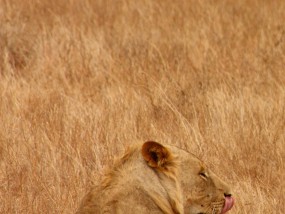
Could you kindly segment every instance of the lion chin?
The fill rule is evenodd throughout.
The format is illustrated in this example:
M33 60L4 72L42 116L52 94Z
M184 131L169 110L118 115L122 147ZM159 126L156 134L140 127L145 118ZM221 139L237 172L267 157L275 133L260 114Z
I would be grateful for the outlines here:
M234 200L227 184L215 175L212 171L208 169L204 163L192 154L186 151L173 146L168 146L152 141L148 141L144 143L131 146L123 156L119 159L114 164L101 179L84 198L76 214L99 213L121 213L125 214L132 213L155 213L180 214L184 213L195 214L223 214L229 211L234 205Z

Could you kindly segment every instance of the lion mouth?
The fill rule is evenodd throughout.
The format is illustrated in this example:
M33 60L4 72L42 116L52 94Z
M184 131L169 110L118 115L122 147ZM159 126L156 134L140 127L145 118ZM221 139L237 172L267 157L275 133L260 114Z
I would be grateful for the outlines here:
M226 213L228 211L233 207L234 203L234 198L230 196L226 196L228 197L225 197L225 201L224 206L221 213L222 214Z

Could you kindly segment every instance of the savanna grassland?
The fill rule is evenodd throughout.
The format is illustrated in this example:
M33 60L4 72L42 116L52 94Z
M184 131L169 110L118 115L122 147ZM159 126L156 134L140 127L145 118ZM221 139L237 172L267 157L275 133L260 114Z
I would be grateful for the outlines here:
M198 155L221 177L231 184L236 200L236 205L230 213L285 213L285 9L285 1L232 0L224 1L166 0L162 1L100 0L89 1L65 0L0 0L0 202L0 213L74 213L83 196L102 171L105 165L111 164L114 156L123 151L125 147L137 141L153 140L177 145Z

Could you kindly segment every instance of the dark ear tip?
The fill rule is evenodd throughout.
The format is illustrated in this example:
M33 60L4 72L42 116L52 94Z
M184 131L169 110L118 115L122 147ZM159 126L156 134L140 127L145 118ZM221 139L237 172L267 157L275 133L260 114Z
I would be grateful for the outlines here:
M162 147L162 145L155 141L150 140L148 141L147 141L143 144L146 145L151 145L151 144L155 145L156 144L157 145L161 145Z

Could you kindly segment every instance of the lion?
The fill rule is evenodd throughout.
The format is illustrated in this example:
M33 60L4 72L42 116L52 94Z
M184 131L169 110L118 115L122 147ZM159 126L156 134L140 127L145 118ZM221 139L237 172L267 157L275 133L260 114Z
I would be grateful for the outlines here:
M116 161L114 165L109 170L84 198L76 214L107 213L119 213L130 214L128 213L180 214L184 213L191 214L223 214L230 210L234 204L234 200L227 184L219 178L200 160L192 154L175 146L163 145L154 141L147 141L147 142L131 146L124 155L123 157Z

